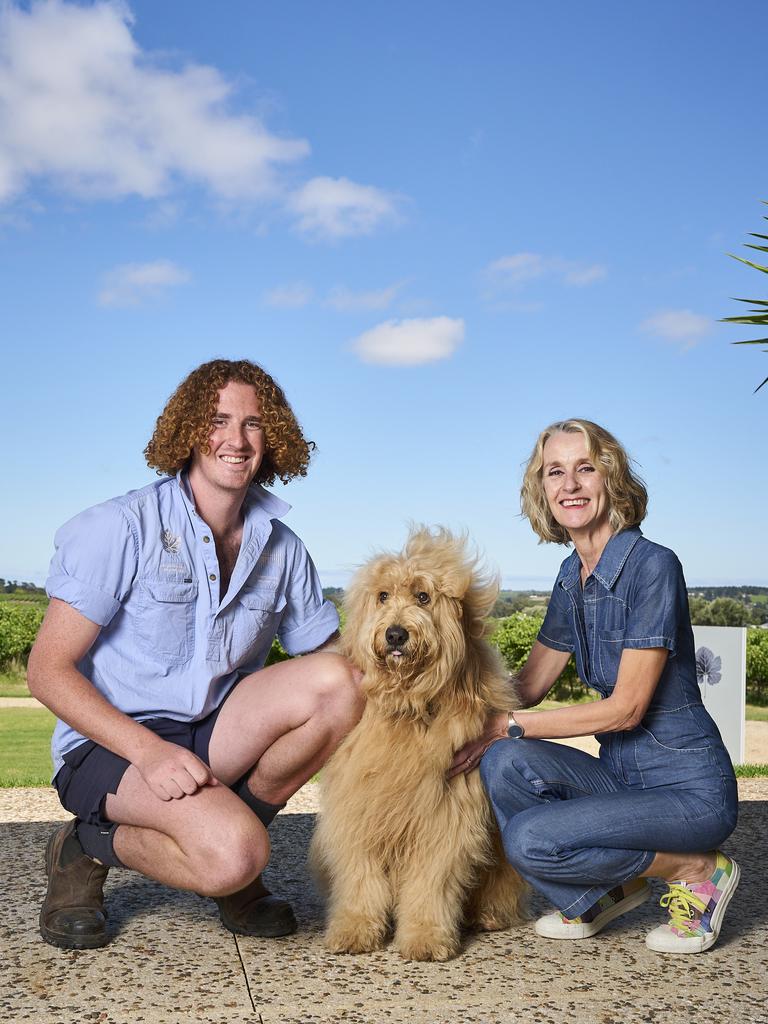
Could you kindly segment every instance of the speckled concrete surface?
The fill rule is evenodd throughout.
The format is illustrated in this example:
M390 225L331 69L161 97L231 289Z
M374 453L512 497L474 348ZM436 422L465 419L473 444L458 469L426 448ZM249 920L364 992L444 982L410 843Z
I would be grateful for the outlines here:
M274 888L293 899L301 925L298 935L276 940L236 939L220 928L212 902L173 891L128 872L112 871L107 892L114 941L103 950L76 952L53 949L38 938L37 916L44 889L41 851L54 822L65 818L51 789L0 791L3 916L0 923L0 1022L33 1022L37 1024L172 1024L189 1020L206 1024L400 1024L561 1024L642 1024L686 1019L701 1024L768 1024L768 892L763 865L768 818L768 779L741 780L741 823L727 846L743 867L743 881L730 907L719 944L698 957L662 957L645 949L642 936L662 918L658 903L650 901L596 937L573 944L541 940L530 928L470 938L461 956L447 964L407 964L391 951L359 957L333 957L322 946L322 908L307 876L305 857L316 805L315 787L305 787L273 825L273 865L268 874ZM535 897L534 913L548 909Z

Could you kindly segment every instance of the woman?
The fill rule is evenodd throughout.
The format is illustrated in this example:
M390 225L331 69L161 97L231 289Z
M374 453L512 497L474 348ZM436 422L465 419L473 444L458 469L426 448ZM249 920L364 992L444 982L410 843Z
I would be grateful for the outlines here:
M560 910L536 921L537 934L553 938L582 938L596 934L612 919L640 904L649 894L647 877L659 877L670 884L660 903L669 911L669 920L649 933L645 944L658 952L693 953L708 949L717 940L723 915L740 877L737 863L717 849L736 827L737 791L732 765L714 722L703 707L696 679L694 644L681 565L673 552L644 539L638 525L646 515L647 495L642 482L633 474L626 452L611 434L590 421L575 419L550 425L539 437L526 470L522 490L522 510L543 542L573 543L575 550L562 564L539 636L520 675L519 692L523 709L539 704L574 653L580 677L601 694L601 700L554 710L495 715L481 738L457 754L454 771L469 770L484 752L480 771L499 823L507 856L516 869ZM542 740L598 734L600 757Z

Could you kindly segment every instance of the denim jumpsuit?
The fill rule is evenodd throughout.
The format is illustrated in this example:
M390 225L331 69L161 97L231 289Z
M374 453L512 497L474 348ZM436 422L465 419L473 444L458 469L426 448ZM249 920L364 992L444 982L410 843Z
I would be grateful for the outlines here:
M564 745L537 739L506 740L493 744L482 759L480 772L500 827L505 851L514 868L569 918L582 914L613 888L646 870L657 852L704 852L716 848L736 827L738 797L733 767L716 726L702 704L695 669L695 651L681 564L672 551L646 540L638 527L613 535L583 589L580 583L581 562L575 550L562 564L538 639L547 648L574 653L579 676L604 699L612 695L623 649L667 648L669 656L641 725L628 731L599 734L599 758Z

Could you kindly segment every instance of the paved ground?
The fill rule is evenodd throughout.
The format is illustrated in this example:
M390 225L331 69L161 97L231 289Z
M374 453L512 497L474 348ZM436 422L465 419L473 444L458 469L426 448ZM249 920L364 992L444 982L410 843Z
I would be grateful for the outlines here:
M58 950L43 943L37 934L37 914L44 890L42 852L54 822L66 818L51 789L0 790L0 890L4 911L0 920L0 1021L42 1024L174 1024L188 1020L204 1024L399 1024L642 1024L683 1020L703 1024L768 1024L768 891L764 869L768 815L768 778L740 781L741 811L739 826L726 847L742 864L743 881L732 902L718 946L696 957L660 957L644 947L643 934L661 920L660 907L651 900L597 937L574 944L538 939L531 927L469 938L461 955L447 965L405 963L392 951L358 957L334 957L322 947L322 908L307 875L304 858L316 807L316 787L306 786L273 825L272 887L293 899L301 922L298 935L278 940L236 939L219 926L212 902L174 891L127 871L112 871L107 891L113 942L105 950L80 952ZM533 912L547 909L536 897Z

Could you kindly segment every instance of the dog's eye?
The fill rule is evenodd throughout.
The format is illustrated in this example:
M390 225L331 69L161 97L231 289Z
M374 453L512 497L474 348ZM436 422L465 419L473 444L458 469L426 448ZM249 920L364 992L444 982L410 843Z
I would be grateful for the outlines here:
M430 602L430 598L427 593L422 591L423 592L418 592L416 596L419 603L425 605Z
M389 596L388 592L383 591L378 594L378 599L380 603L385 603Z

